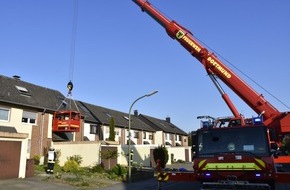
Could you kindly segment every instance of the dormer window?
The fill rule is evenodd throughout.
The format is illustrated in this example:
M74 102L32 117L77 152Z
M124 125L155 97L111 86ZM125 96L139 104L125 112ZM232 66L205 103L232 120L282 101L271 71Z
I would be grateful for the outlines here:
M19 86L15 86L20 94L26 96L30 97L31 95L28 90L24 87Z

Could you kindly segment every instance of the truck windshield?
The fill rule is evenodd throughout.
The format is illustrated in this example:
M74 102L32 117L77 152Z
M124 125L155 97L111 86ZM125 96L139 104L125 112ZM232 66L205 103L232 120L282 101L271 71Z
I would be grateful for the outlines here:
M267 132L266 128L262 126L256 126L254 127L249 127L227 128L215 128L208 130L199 130L197 137L197 142L196 146L197 150L197 156L201 157L203 156L212 155L231 152L248 153L261 157L270 155L269 146Z

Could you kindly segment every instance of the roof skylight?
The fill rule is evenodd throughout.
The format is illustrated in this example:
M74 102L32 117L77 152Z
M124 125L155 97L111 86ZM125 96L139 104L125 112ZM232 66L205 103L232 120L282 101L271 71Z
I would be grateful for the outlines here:
M31 95L28 90L24 87L18 86L17 85L15 86L21 95L27 96L31 96Z

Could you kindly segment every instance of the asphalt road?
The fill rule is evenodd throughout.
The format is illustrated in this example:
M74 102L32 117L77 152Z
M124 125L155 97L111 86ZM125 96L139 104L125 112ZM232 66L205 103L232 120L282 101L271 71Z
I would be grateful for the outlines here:
M78 190L82 189L89 190L158 190L158 181L154 178L137 182L129 183L118 182L109 186L100 188L76 187L70 186L65 184L48 182L37 176L29 178L21 179L14 179L0 180L0 189L7 190ZM195 183L170 182L169 182L165 183L161 183L161 190L174 190L178 189L187 190L199 190L198 185Z
M116 184L112 186L104 188L100 188L99 190L157 190L158 188L158 184L156 180L157 179L149 179L151 180L146 180L134 183L128 184L129 183L124 183ZM200 190L199 185L198 183L188 182L169 182L165 183L160 183L161 190L175 190L179 189L186 190Z
M45 177L36 175L36 176L28 178L22 179L8 179L0 180L0 190L59 190L78 190L82 189L89 190L158 190L158 183L156 178L149 179L131 183L115 182L106 187L97 188L79 187L75 187L64 184L58 183L54 183L46 181ZM200 190L200 186L198 183L190 182L163 182L159 184L161 185L161 190L174 190L178 189L185 190ZM188 170L192 170L192 163L184 163L182 164L175 164L167 167L170 168L180 168L182 167ZM278 184L276 190L290 190L290 184L288 185L282 184ZM290 178L289 181L290 183Z
M18 179L14 179L0 180L0 190L81 190L79 189L88 190L158 190L158 184L155 178L132 183L126 183L118 182L112 185L106 187L100 188L74 187L67 185L58 183L54 183L48 182L38 177L30 177L32 178ZM198 183L190 182L169 182L165 183L161 183L161 190L174 190L178 189L185 190L200 190L200 187ZM290 190L290 185L279 184L275 190Z

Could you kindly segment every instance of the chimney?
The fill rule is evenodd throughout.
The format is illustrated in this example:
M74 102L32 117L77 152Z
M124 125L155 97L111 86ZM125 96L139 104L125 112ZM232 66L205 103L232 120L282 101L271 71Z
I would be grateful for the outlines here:
M15 75L12 77L16 80L20 80L21 77L19 75Z
M134 110L134 116L137 117L138 117L138 110Z
M166 117L166 122L170 123L170 117Z

